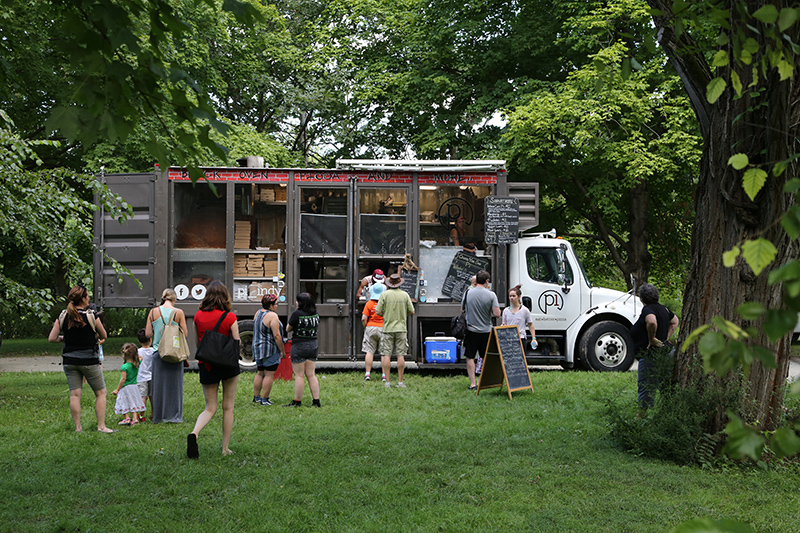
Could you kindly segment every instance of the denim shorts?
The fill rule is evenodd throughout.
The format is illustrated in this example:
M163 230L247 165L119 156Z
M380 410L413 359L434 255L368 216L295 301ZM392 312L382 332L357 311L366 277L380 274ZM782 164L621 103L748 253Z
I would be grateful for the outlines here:
M291 348L291 362L294 364L302 363L307 360L310 361L317 361L318 344L318 340L314 339L313 341L303 342L298 343L293 341Z

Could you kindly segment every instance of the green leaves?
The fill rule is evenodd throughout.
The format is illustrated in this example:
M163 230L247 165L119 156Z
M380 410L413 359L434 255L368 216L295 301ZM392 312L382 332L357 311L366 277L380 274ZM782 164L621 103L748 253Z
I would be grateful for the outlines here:
M749 240L744 243L742 247L742 254L747 263L756 275L760 274L766 266L770 264L775 257L777 250L772 242L762 238L753 240Z
M723 431L729 436L723 451L732 458L737 459L748 457L754 460L758 460L763 454L766 441L765 437L753 428L743 423L742 419L731 411L727 411L730 421Z
M729 158L728 165L731 165L734 169L739 170L743 169L749 165L749 159L747 155L742 153L737 153Z
M767 4L762 7L753 13L752 16L757 19L766 24L771 24L775 23L778 18L779 14L777 8L771 4Z
M728 83L721 77L716 77L709 82L706 89L706 97L708 102L712 104L716 102L723 93Z

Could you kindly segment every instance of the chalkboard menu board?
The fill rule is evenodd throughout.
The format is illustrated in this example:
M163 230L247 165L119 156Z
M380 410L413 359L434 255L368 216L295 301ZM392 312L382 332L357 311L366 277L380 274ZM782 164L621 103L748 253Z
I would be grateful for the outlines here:
M323 215L303 213L301 217L300 234L301 241L300 246L300 253L315 253L338 254L342 255L347 253L347 217L339 215Z
M494 327L490 336L485 355L483 369L478 384L478 392L483 388L502 387L504 380L508 387L509 398L513 398L511 393L515 391L529 389L533 390L522 345L520 340L518 327L514 325Z
M418 289L419 285L419 271L413 270L407 270L403 269L401 272L402 282L399 288L408 294L413 301L417 300Z
M481 270L488 270L490 263L489 259L484 257L479 257L471 253L459 251L454 257L442 286L442 294L459 302L462 300L463 295L469 287L471 277Z
M485 242L488 244L511 244L518 242L519 220L519 199L510 197L502 197L490 196L485 199Z

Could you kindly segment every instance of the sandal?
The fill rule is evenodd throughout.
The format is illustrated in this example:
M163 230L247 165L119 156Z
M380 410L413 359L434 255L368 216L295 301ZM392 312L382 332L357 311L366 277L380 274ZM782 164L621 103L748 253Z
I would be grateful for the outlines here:
M131 419L124 419L117 424L119 425L131 425L132 421Z

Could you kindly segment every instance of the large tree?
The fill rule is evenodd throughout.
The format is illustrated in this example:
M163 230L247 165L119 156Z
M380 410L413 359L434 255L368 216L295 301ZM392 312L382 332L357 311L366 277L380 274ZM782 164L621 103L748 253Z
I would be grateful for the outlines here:
M785 185L798 177L797 160L792 157L800 151L798 132L800 121L800 78L796 69L800 31L796 3L784 0L764 1L731 0L711 6L659 0L648 0L654 11L659 40L682 79L696 115L705 141L695 202L696 217L692 237L692 260L684 299L682 333L684 337L715 319L720 331L711 332L700 341L700 349L721 361L743 359L746 364L761 351L749 351L749 345L765 345L775 356L776 367L771 369L770 358L755 359L745 380L746 394L738 409L761 428L774 428L780 419L784 384L788 372L791 320L775 329L744 329L759 322L738 317L737 312L745 302L758 302L762 309L780 310L785 304L783 286L758 273L768 264L780 267L797 257L797 242L788 236L779 221L795 202L794 195L786 193ZM680 385L702 389L708 382L702 378L697 349L692 347L678 357L675 379ZM723 428L727 416L722 409L709 414L707 430L714 434ZM716 46L700 41L709 27L717 27ZM729 376L719 384L728 388L740 385L740 378ZM728 333L731 344L723 342L724 333ZM791 312L771 316L791 317ZM729 266L722 264L725 252Z
M631 36L647 34L650 18L649 9L643 1L634 0L596 7L594 11L569 19L563 42L592 51L585 64L570 73L565 81L552 83L522 100L509 115L508 136L516 168L539 181L550 209L561 213L562 233L597 241L604 261L616 266L630 289L632 276L638 284L648 281L652 267L661 279L666 272L682 270L688 258L688 237L691 225L691 198L700 155L700 138L687 99L673 70L664 64L664 55L654 48L649 51L641 44L634 50ZM639 59L636 70L631 70L631 52Z

